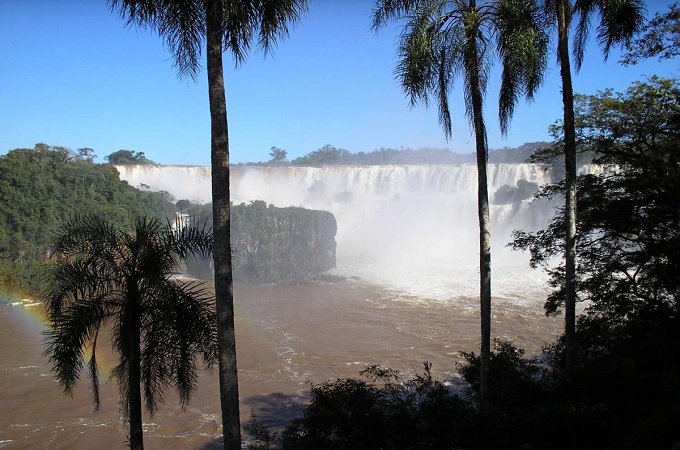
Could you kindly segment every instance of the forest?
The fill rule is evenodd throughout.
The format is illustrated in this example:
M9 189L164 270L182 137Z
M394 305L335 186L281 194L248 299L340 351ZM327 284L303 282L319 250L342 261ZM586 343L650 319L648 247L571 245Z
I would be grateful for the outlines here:
M144 216L164 218L174 215L175 207L164 193L141 191L120 180L117 170L111 165L93 163L92 149L81 149L74 151L67 148L39 143L33 148L15 149L0 157L0 202L3 206L3 212L0 216L0 282L5 288L28 294L41 292L40 263L48 253L50 242L56 229L77 214L92 214L103 217L118 225L132 226L136 217Z

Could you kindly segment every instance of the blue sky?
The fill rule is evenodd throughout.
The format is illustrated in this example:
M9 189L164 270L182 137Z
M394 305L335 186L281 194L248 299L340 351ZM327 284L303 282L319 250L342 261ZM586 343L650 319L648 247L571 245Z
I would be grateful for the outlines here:
M210 136L206 74L203 70L197 82L178 79L171 56L157 36L148 31L128 28L103 0L0 0L0 153L41 142L73 148L92 147L101 158L119 149L142 151L151 159L162 164L210 165ZM449 148L458 152L473 152L473 139L464 111L462 89L458 83L450 97L454 123L453 138L447 142L438 123L436 110L410 106L394 76L398 27L386 28L377 34L370 30L371 0L311 0L308 14L267 58L259 51L253 52L244 65L235 70L232 56L225 54L225 75L232 162L266 161L273 145L287 150L291 160L329 144L355 152L369 151L382 147L426 147ZM525 142L548 140L548 126L561 116L560 82L557 65L552 57L549 76L533 104L519 104L507 138L500 136L496 112L498 68L491 73L485 113L490 147L517 146ZM596 46L589 47L582 71L574 79L575 92L592 93L610 87L621 90L645 75L678 76L677 63L652 61L628 69L617 64L619 52L613 52L606 64ZM671 2L649 1L649 15Z

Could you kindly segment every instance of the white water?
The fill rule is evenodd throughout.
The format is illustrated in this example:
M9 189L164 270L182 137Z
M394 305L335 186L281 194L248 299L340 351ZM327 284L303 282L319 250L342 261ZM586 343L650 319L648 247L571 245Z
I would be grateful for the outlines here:
M298 206L331 211L338 221L336 274L360 277L419 300L445 300L478 295L478 228L476 202L477 174L475 165L429 165L425 166L334 166L318 168L236 166L231 169L231 195L234 202L261 200L279 207ZM526 201L519 205L492 205L492 288L494 296L515 302L542 301L545 297L545 276L540 272L529 269L527 256L505 248L511 233L515 229L535 230L545 226L552 213L551 205L531 205ZM185 166L116 166L124 180L136 187L167 191L177 199L207 202L211 199L210 171L209 167ZM541 184L550 182L549 169L544 166L529 164L490 164L488 172L490 200L498 188L506 184L515 186L520 179Z

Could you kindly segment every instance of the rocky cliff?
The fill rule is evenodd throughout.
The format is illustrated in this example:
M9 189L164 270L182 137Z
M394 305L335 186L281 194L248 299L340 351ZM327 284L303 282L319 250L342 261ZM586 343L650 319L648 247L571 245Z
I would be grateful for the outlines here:
M232 205L231 243L233 251L234 277L237 281L260 283L268 283L286 281L299 281L334 268L336 264L336 245L335 238L337 227L335 217L329 212L296 207L278 208L261 201L255 201L248 204ZM184 212L202 222L206 219L211 226L210 205L202 205L193 210L189 209ZM200 266L205 264L197 263L190 266L189 271L194 274L201 274Z
M302 279L334 268L336 263L336 249L335 236L337 229L336 221L333 215L327 211L309 210L297 207L279 208L267 205L262 201L232 206L232 244L234 259L234 279L252 282L272 282Z

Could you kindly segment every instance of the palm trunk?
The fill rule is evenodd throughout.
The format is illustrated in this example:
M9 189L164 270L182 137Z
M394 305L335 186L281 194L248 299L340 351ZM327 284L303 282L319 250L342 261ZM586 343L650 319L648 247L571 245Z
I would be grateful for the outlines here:
M558 53L562 83L564 143L565 169L565 210L566 216L565 257L565 372L568 376L573 367L575 348L575 316L576 288L575 284L576 234L576 150L573 91L569 56L567 8L569 7L567 0L559 0L557 5L558 19Z
M129 438L130 450L143 450L143 432L141 386L141 362L140 339L140 320L139 301L136 289L136 280L131 280L129 284L130 293L129 293L127 309L127 317L128 355L128 398L129 420L130 433Z
M232 264L232 258L230 242L230 196L229 149L226 102L222 59L223 55L222 29L224 9L222 0L208 0L206 4L207 48L207 65L211 126L211 149L212 183L215 287L218 333L220 398L223 428L224 448L236 450L241 449L239 399L235 340Z
M491 341L491 250L489 208L487 178L487 151L486 134L483 116L483 94L481 90L479 75L479 54L476 41L477 30L470 30L467 38L470 43L469 53L466 57L467 61L467 74L470 86L476 146L476 158L478 173L478 202L480 265L480 311L481 333L480 366L480 411L484 416L488 411L489 402L488 395L488 387ZM471 1L471 9L475 9L475 2Z

